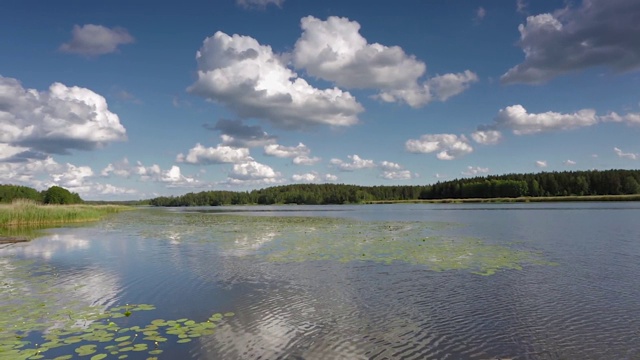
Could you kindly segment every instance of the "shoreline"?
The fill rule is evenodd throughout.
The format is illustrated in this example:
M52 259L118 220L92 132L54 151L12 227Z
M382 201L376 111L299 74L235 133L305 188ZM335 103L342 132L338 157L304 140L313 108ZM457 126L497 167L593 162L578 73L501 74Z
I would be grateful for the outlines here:
M472 203L521 203L544 202L587 202L591 201L596 202L625 201L640 201L640 194L633 194L629 195L594 195L572 196L538 197L497 198L458 198L436 199L393 200L371 201L363 202L363 204L389 204L412 203Z

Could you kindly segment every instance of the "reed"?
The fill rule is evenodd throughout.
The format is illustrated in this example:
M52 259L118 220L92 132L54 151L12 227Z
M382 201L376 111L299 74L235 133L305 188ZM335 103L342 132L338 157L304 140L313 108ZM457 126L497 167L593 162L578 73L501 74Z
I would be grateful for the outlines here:
M10 227L41 226L92 221L98 220L106 215L111 214L130 209L131 207L115 205L43 205L30 200L19 199L10 204L0 205L0 227Z

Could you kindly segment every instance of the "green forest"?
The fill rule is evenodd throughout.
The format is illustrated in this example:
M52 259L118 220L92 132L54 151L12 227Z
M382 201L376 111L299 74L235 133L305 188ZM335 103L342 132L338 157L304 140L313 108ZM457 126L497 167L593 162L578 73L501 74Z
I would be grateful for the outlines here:
M11 203L15 200L22 199L32 200L39 203L50 204L76 204L83 203L83 201L77 193L73 193L59 186L53 186L41 192L29 187L16 185L4 185L0 184L0 203Z
M251 204L338 204L363 203L377 201L396 201L479 198L558 197L568 196L640 194L640 170L614 170L598 171L587 171L547 172L532 174L512 174L458 179L429 185L407 186L363 186L339 184L302 184L278 186L244 192L222 191L206 191L178 196L152 198L148 203L155 206L209 206Z

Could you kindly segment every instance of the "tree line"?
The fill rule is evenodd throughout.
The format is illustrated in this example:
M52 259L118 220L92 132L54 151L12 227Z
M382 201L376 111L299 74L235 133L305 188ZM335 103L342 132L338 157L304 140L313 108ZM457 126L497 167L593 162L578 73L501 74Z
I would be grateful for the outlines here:
M83 201L77 193L73 193L66 189L58 186L53 186L41 192L29 187L16 185L8 185L0 184L0 203L10 203L18 199L23 199L32 200L40 203L49 204L74 204L83 203Z
M254 204L307 204L311 205L361 203L372 201L384 201L436 199L541 197L640 194L640 170L612 170L600 171L587 171L544 172L533 174L511 174L457 179L429 185L403 186L363 186L340 184L301 184L277 186L245 192L221 191L205 191L177 196L151 198L148 203L155 206L208 206Z

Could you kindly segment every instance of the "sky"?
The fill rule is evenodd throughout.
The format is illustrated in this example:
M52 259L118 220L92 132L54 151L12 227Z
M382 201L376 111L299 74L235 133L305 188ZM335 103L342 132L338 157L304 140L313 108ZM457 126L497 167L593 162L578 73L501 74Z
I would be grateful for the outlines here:
M294 183L339 183L363 185L423 185L465 177L550 171L637 169L640 159L640 2L636 0L437 0L365 1L250 0L149 1L9 0L0 3L0 183L30 186L40 190L56 185L78 193L86 200L133 200L211 190L241 191Z

